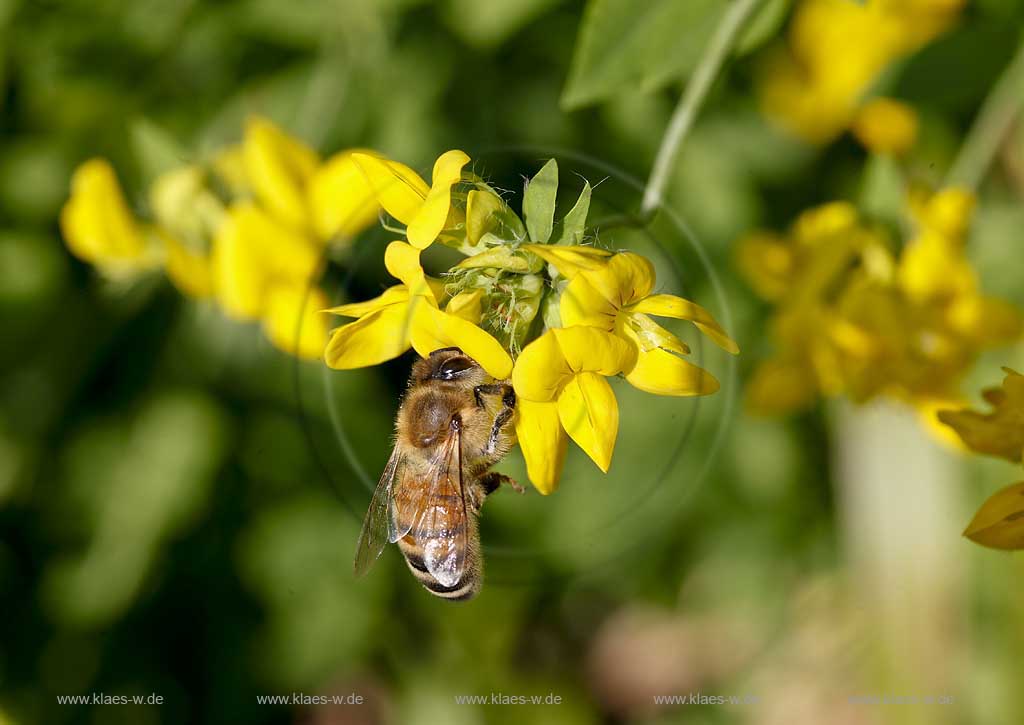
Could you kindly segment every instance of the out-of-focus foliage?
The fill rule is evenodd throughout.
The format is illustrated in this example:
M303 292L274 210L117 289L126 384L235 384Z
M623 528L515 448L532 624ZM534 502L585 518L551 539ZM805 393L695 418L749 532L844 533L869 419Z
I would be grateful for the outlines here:
M629 3L534 0L495 2L392 0L67 0L60 3L1 0L0 10L0 474L0 721L69 723L287 722L648 723L904 722L919 711L852 704L849 694L899 692L904 685L862 644L877 624L863 615L861 598L901 591L906 583L852 572L842 531L847 497L836 486L828 451L839 444L820 404L790 419L761 419L739 410L740 383L770 352L769 309L733 270L734 240L756 228L785 229L802 211L842 198L898 236L904 178L938 189L980 103L1017 47L1024 9L1019 0L980 0L964 5L944 33L893 58L856 96L896 98L917 116L916 142L899 154L900 174L843 135L828 145L808 145L763 117L757 91L777 54L788 52L804 2L779 3L715 86L672 172L666 199L689 233L679 232L663 214L650 229L611 228L608 221L638 207L639 190L605 165L645 178L693 58L689 25L659 24L649 43L606 35L650 22L639 9L601 36L587 18ZM621 411L614 463L603 477L582 454L569 456L555 496L495 494L482 516L487 579L479 599L455 608L424 593L392 551L359 583L349 573L359 522L389 449L393 414L408 371L408 358L371 370L329 372L276 351L256 327L229 320L208 301L185 299L158 275L131 282L103 278L64 249L58 219L76 167L93 157L110 159L132 214L150 220L158 211L145 191L170 167L203 161L243 137L246 118L263 114L323 156L342 148L374 148L424 173L442 150L462 147L475 161L473 170L499 187L518 189L546 158L557 156L563 180L582 173L593 187L590 214L607 244L651 258L659 286L708 306L744 350L736 375L721 374L722 393L697 402L652 396L613 380ZM965 544L941 563L944 576L928 585L956 589L931 661L948 665L954 705L924 709L921 722L1019 722L1023 643L1019 560ZM979 197L964 252L986 294L1024 305L1016 242L1023 224L1024 136L1018 127L1000 150ZM357 238L323 285L333 304L379 295L388 278L380 260L390 236L374 229ZM366 706L335 708L257 704L258 694L363 694ZM161 707L58 705L58 694L162 694ZM759 706L660 706L653 694L761 694ZM1019 348L982 353L963 389L990 384L1002 364L1021 368ZM561 695L561 706L457 705L455 695ZM709 370L730 371L729 359L683 325L667 324ZM964 461L964 480L991 492L1007 482L1005 467ZM854 115L852 132L871 149L872 119ZM661 37L680 40L654 64L647 50ZM511 456L500 469L524 481L523 460ZM925 506L899 512L908 535ZM582 182L556 204L561 216L575 203ZM696 12L681 2L651 4L666 12ZM636 65L617 51L640 44ZM971 512L956 498L950 505L965 522Z

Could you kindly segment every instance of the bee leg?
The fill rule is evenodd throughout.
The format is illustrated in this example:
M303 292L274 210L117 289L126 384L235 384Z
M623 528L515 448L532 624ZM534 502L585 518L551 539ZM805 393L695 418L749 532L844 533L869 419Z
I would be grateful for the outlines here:
M485 384L479 385L474 388L474 396L478 407L485 407L483 399L483 395L501 395L503 405L507 408L514 408L516 399L515 392L511 385L504 383L495 383L493 384Z
M499 488L502 483L508 485L519 494L525 493L523 487L510 477L504 474L492 471L487 473L480 479L485 495L489 495Z
M496 453L502 428L507 424L514 414L514 409L507 407L501 410L495 417L488 440L483 452L485 456L492 456Z

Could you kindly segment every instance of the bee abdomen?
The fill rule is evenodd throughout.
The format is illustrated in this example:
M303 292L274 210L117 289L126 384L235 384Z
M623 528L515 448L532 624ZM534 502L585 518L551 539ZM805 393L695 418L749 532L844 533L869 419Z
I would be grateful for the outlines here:
M428 571L423 558L423 551L419 544L402 539L397 542L411 572L422 585L430 592L436 596L455 601L467 600L473 597L479 592L482 582L480 559L468 551L462 577L457 583L451 586L447 586L441 583Z

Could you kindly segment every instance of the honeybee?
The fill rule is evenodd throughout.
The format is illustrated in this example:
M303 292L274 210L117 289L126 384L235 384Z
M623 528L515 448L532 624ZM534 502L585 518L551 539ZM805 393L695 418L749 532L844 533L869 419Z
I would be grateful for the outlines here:
M387 542L397 543L413 575L433 594L446 599L465 600L477 595L482 583L482 560L477 519L484 499L504 482L522 493L522 488L508 477L488 469L504 457L515 442L512 420L515 407L515 390L506 382L493 382L480 365L458 348L443 348L414 363L409 383L396 418L394 448L373 496L361 532L355 560L356 576L362 575L379 556Z

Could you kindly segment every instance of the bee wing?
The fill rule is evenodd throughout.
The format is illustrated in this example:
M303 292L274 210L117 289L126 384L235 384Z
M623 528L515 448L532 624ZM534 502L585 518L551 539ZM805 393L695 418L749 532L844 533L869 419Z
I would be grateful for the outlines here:
M391 455L374 493L361 530L354 566L356 576L362 576L380 555L387 542L394 542L406 535L411 527L407 526L405 531L400 530L395 513L394 493L396 481L400 481L398 474L403 464L397 446Z
M413 537L423 549L423 560L428 572L442 585L452 587L458 584L463 575L468 541L468 520L462 474L461 426L453 426L445 442L431 463L429 489L422 503L420 514L412 530Z

